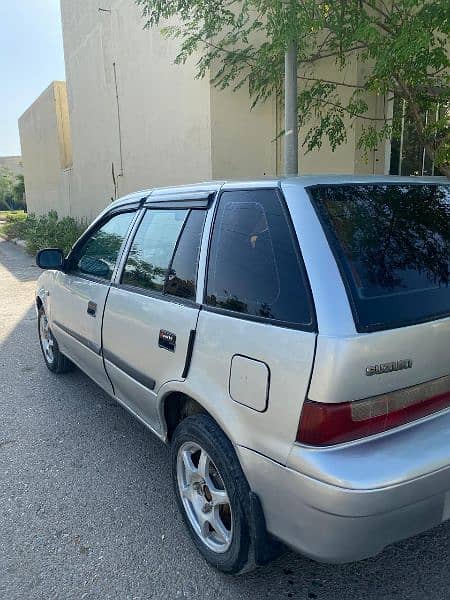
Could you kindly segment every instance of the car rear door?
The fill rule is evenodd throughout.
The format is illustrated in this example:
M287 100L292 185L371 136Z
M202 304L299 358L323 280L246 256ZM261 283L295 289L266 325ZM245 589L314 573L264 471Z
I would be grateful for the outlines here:
M160 433L162 427L156 404L156 394L162 384L171 380L181 381L185 378L198 320L199 306L196 302L197 265L208 199L205 195L198 199L184 198L171 202L160 202L157 196L152 195L129 243L119 272L109 295L105 310L103 326L103 338L105 367L113 385L116 397L153 429Z
M57 272L49 300L51 308L51 326L62 351L103 388L111 391L111 385L105 372L101 350L101 326L104 307L113 274L132 223L136 215L136 207L127 207L109 213L102 218L82 237L68 257L66 272Z

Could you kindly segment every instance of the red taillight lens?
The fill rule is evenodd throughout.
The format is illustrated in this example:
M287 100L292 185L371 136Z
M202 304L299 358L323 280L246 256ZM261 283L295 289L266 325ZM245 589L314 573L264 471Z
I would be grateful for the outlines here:
M401 390L363 400L335 404L329 403L321 403L308 400L304 402L297 435L297 441L306 444L317 446L325 446L354 440L380 433L450 407L450 376Z

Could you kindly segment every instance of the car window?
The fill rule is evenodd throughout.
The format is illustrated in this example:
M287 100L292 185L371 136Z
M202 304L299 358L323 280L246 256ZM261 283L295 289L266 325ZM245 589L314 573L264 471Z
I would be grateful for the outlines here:
M220 199L213 232L209 262L207 284L207 305L257 317L294 324L311 324L312 320L308 293L303 279L295 243L280 197L275 190L224 191Z
M127 212L113 215L107 222L102 225L75 250L72 262L72 271L76 273L93 276L105 280L110 281L118 258L121 247L128 232L131 223L135 215L135 212Z
M357 328L363 331L374 329L385 329L450 315L450 186L431 184L357 184L317 186L308 190L344 278L354 312Z
M188 214L188 210L158 210L148 209L144 216L132 244L123 272L121 282L123 284L150 290L163 291L165 280L179 235Z
M198 262L202 235L206 212L202 210L191 210L180 236L166 282L165 293L174 296L192 300L195 300Z

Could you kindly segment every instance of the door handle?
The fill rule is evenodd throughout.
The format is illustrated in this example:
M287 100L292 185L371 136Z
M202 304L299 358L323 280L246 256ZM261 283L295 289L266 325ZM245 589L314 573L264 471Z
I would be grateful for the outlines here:
M94 302L89 300L87 310L87 314L94 317L96 316L97 304Z

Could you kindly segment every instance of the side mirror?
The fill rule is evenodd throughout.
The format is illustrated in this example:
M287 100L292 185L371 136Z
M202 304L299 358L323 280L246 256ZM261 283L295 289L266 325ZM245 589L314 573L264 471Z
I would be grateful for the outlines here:
M54 248L49 249L44 249L38 252L36 259L36 264L42 269L64 270L65 260L62 250Z

